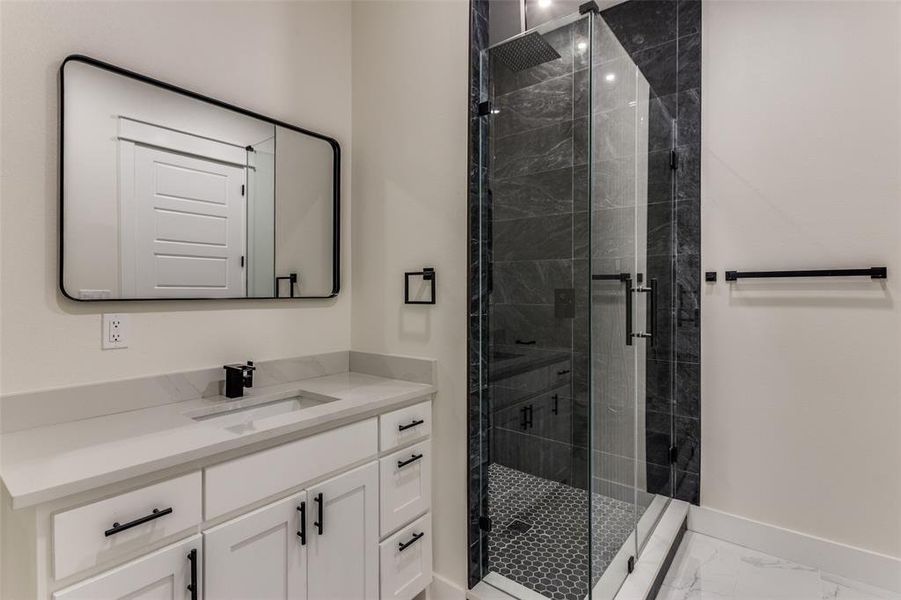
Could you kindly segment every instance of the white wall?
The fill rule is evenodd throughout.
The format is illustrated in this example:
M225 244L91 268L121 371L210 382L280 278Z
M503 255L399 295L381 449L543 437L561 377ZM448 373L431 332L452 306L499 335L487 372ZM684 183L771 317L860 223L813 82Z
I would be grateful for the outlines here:
M438 359L439 395L435 404L433 448L435 457L434 506L435 571L462 588L466 580L466 400L467 262L466 189L467 175L468 3L464 0L418 2L400 1L392 2L362 1L353 6L353 118L355 155L353 177L355 194L353 259L354 263L353 349L426 356ZM435 306L404 306L403 301L403 272L433 265L437 271L438 301Z
M703 143L702 182L703 270L888 266L889 279L882 284L864 280L819 280L704 284L702 342L702 504L720 510L894 556L901 556L901 255L901 2L711 2L703 3Z
M272 3L80 2L3 2L0 89L3 135L0 228L2 235L2 364L0 379L4 393L214 366L238 359L266 359L348 348L350 341L349 215L351 155L351 8L346 1ZM62 298L57 290L58 114L57 68L69 53L83 53L337 138L343 145L343 292L336 301L303 301L289 304L249 301L75 304ZM100 312L131 312L130 347L126 350L100 351Z

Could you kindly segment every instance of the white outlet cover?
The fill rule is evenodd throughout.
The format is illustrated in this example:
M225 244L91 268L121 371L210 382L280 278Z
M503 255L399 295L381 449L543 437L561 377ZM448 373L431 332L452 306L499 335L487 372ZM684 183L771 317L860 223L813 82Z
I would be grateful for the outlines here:
M129 327L128 314L102 314L102 327L101 340L103 349L119 349L128 347L128 339Z

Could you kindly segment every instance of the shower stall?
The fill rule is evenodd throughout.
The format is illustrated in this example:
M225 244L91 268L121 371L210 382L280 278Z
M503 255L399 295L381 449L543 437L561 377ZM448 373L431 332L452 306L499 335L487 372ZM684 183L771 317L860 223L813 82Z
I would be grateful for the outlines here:
M473 188L471 195L472 314L470 325L470 584L489 584L517 598L611 599L638 560L656 522L677 488L675 465L679 460L674 419L678 328L693 318L684 303L686 282L678 276L679 95L659 73L678 64L678 43L643 48L635 23L654 24L655 15L631 1L602 12L593 4L495 43L484 42L477 55L478 114L472 130Z

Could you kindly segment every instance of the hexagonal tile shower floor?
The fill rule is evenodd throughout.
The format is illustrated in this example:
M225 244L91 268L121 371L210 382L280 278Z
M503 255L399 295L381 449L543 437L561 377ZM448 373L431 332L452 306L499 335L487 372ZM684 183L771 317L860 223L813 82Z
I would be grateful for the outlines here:
M489 468L489 515L493 524L488 543L488 568L553 600L584 600L588 592L587 538L588 501L586 491L515 470L498 464L491 464ZM592 547L593 585L629 536L637 517L632 504L593 493L592 529L595 540Z

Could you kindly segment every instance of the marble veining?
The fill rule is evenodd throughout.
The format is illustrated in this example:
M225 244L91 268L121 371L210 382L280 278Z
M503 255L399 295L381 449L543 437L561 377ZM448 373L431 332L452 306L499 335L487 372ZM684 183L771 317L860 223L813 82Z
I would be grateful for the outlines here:
M759 552L695 532L687 531L657 596L658 600L859 600L901 600L901 596L829 574L807 566Z

